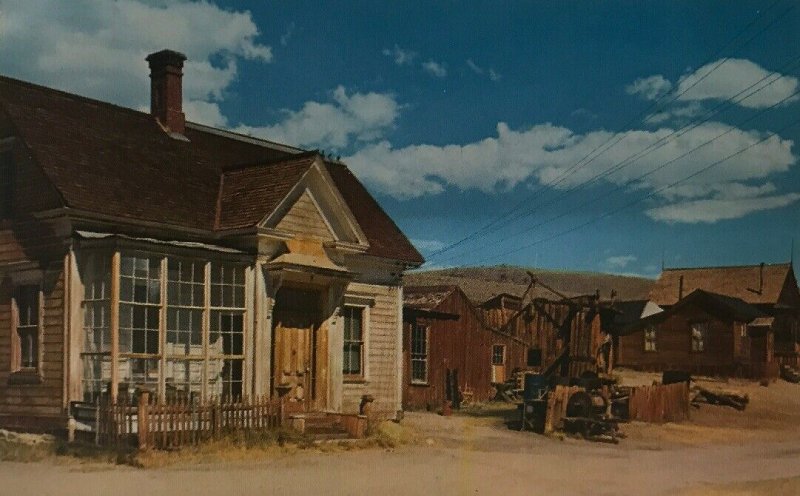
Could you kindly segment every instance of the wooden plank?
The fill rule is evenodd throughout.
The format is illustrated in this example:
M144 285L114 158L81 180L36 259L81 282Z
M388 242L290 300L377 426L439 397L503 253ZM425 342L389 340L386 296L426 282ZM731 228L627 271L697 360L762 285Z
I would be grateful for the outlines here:
M112 256L111 265L111 306L109 314L109 323L111 338L111 375L110 394L112 403L116 403L118 394L119 368L119 313L120 291L120 269L121 257L120 253L117 249Z

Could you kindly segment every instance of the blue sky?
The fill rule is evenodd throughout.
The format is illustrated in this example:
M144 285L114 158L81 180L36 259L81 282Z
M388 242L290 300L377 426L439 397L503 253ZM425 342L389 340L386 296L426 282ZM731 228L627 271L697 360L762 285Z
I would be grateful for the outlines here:
M205 2L122 0L114 2L96 0L0 2L0 73L145 110L149 104L145 54L168 46L189 55L184 78L185 110L189 119L341 156L430 261L429 266L512 264L657 276L663 259L667 266L721 265L787 261L793 237L800 255L800 168L798 164L799 115L800 5L790 0L719 2L568 2L326 2L324 10L314 2ZM435 253L465 238L469 239L444 253Z

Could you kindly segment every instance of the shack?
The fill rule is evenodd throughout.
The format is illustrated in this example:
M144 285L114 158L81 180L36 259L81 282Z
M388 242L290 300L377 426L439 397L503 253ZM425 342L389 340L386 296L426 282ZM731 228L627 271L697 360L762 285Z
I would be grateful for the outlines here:
M753 327L758 327L752 331L759 335L772 334L774 343L772 351L763 353L773 353L777 362L797 368L800 364L800 293L792 263L786 263L720 267L672 268L663 271L651 291L649 300L666 310L697 289L738 299L758 309L764 316Z
M411 286L404 288L404 386L403 403L405 408L437 408L446 400L454 401L456 395L477 401L485 401L495 396L494 383L504 382L510 370L524 368L527 358L528 342L509 334L490 328L483 323L477 310L458 286L433 286L417 287Z
M702 290L696 290L664 311L650 315L631 324L620 332L618 339L617 363L621 366L650 371L681 370L697 374L725 376L740 376L758 378L777 377L778 368L772 353L773 336L768 324L772 322L759 309L739 299Z

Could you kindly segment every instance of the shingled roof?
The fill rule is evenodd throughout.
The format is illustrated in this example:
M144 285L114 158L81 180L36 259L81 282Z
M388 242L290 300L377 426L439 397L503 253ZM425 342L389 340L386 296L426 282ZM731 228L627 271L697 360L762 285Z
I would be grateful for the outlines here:
M722 267L683 268L667 269L662 272L650 294L650 300L659 305L674 305L679 299L682 279L682 294L686 296L698 289L740 299L750 304L777 304L787 281L791 274L793 280L792 266L789 262L783 264L772 264L758 265Z
M406 307L423 310L434 310L449 296L454 292L458 290L458 286L446 285L439 286L408 286L403 288L403 305Z
M752 305L738 298L703 290L697 289L666 310L635 321L630 322L618 328L620 334L628 334L636 332L651 324L661 322L673 315L678 314L687 306L698 305L710 312L724 319L730 319L747 323L764 316L762 312Z
M85 212L114 216L135 222L146 221L177 227L213 231L254 226L274 208L305 172L317 155L303 150L187 122L184 134L188 141L173 138L162 129L152 115L6 77L0 76L0 111L13 124L14 132L60 196L62 206ZM325 162L326 166L342 196L370 242L368 254L418 264L424 259L363 186L343 164Z

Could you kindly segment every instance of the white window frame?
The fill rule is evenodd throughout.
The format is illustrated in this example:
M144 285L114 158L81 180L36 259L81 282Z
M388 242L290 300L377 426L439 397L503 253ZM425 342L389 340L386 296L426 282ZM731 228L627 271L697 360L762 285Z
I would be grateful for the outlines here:
M710 327L709 322L705 321L700 322L695 322L690 324L691 340L691 351L694 353L702 353L706 351L706 342L708 339Z
M12 345L11 370L12 374L41 376L42 369L44 322L44 297L41 282L23 281L18 281L14 286L11 302L11 341ZM36 302L35 301L36 322L35 326L36 332L36 366L24 366L23 361L23 344L19 335L20 327L35 327L28 325L22 325L21 312L18 295L20 290L25 287L35 288Z
M410 374L410 380L411 384L428 385L430 378L430 325L415 323L412 326L409 346ZM415 349L414 345L415 341L415 332L423 328L425 348L424 354L419 353L415 353ZM414 362L423 362L425 365L425 372L423 380L414 377ZM424 355L424 359L419 357Z
M493 344L492 347L491 366L505 366L506 362L506 345L502 344ZM496 354L495 351L498 347L502 350L501 355L501 362L496 364L495 358Z
M360 382L369 380L368 349L370 322L370 306L351 303L347 303L342 306L341 315L342 326L343 331L342 338L342 371L344 382ZM344 339L344 332L347 319L345 313L349 308L356 309L360 309L361 313L361 373L359 374L350 374L344 371L344 346L346 342Z
M658 352L657 341L657 328L651 325L646 327L645 328L643 334L644 339L643 346L645 352Z

